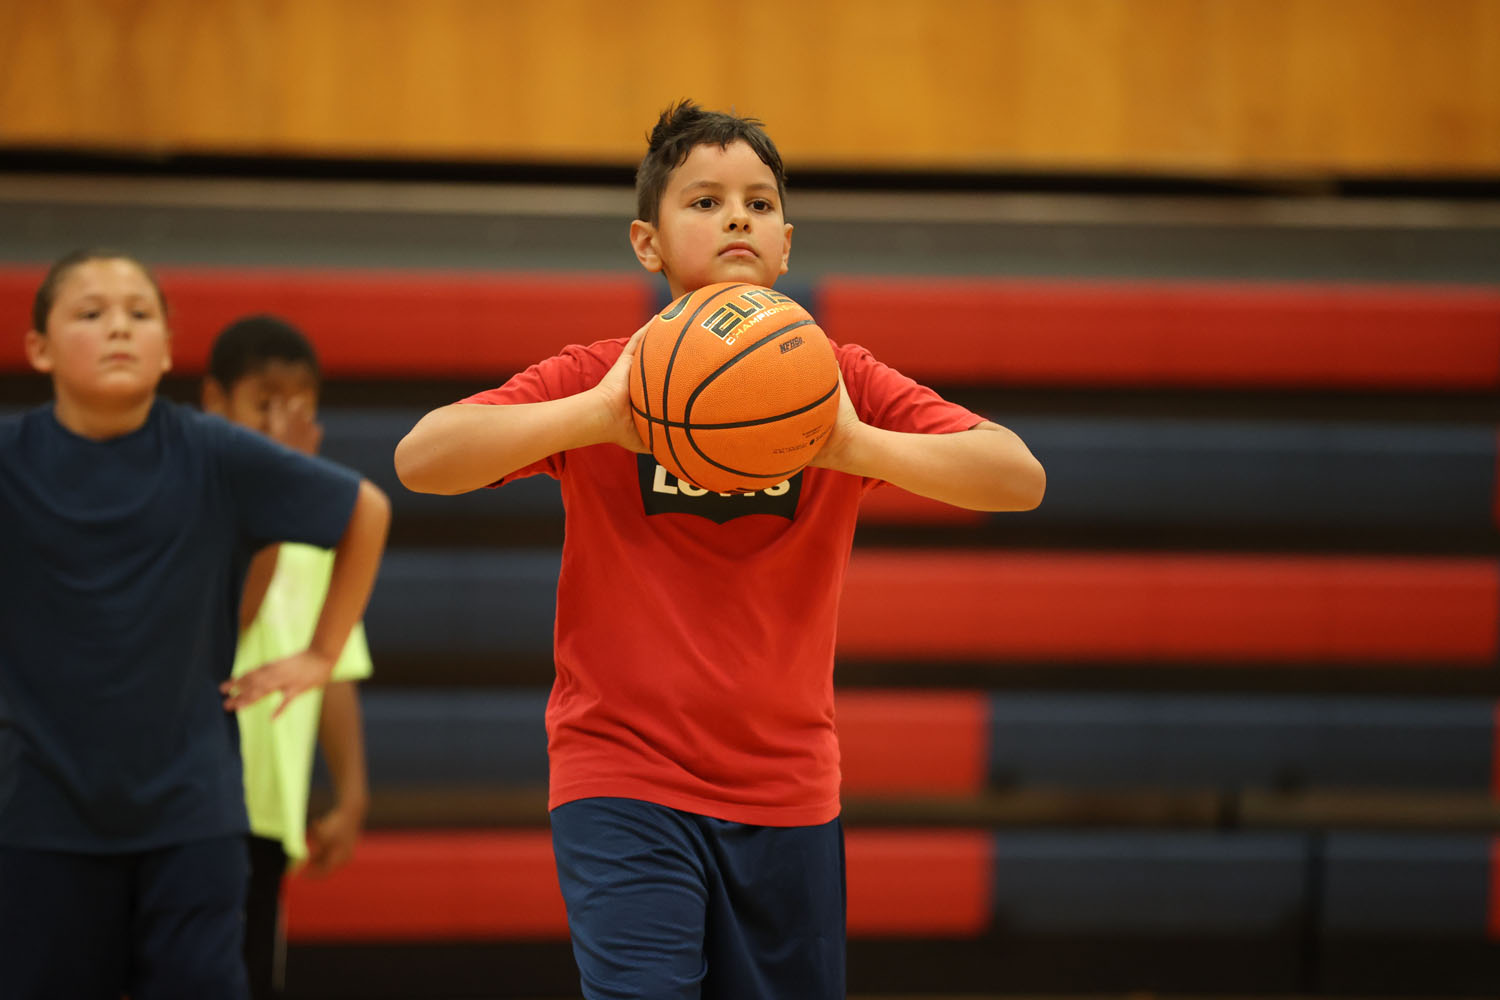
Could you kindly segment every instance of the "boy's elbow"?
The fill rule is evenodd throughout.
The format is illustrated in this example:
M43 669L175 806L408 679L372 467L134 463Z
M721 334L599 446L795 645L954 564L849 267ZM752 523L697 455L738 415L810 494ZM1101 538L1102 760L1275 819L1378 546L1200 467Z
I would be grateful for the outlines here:
M1040 506L1046 492L1046 474L1042 464L1033 457L1028 467L1019 478L1022 484L1019 497L1020 505L1014 509L1020 511L1030 511Z
M397 477L401 484L409 490L420 492L420 473L411 442L411 435L407 434L398 443L394 451L393 460L394 467Z
M423 449L420 440L413 441L413 434L409 434L398 443L394 453L394 467L398 479L405 488L413 492L424 493L441 493L445 491L440 488L434 474L433 464L430 460L430 449Z
M1040 462L1028 452L1021 456L1014 456L995 468L995 477L992 484L990 502L976 508L996 512L1023 512L1033 510L1040 506L1046 492L1046 473Z
M987 421L980 424L978 429L987 432L980 440L993 449L991 455L990 502L979 508L996 512L1007 511L1019 512L1034 510L1041 504L1046 490L1046 475L1043 466L1017 435L1002 426Z

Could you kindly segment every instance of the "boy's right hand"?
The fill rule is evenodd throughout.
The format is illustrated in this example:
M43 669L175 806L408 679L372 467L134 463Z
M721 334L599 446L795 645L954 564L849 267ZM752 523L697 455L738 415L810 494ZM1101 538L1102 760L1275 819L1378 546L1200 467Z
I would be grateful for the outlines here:
M644 453L648 450L636 427L633 419L629 383L633 363L650 321L647 322L627 342L620 356L592 390L598 397L603 408L605 425L601 439L621 446L632 452Z
M273 396L270 401L267 432L272 439L292 449L308 455L317 455L323 434L323 429L316 419L316 406L310 397L299 395L288 398Z

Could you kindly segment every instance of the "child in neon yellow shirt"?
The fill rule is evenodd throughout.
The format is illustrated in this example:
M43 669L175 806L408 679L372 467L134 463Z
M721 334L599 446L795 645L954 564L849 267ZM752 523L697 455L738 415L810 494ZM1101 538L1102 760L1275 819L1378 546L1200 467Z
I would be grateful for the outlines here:
M280 899L284 873L306 862L318 874L333 870L350 860L368 807L368 787L356 682L371 675L371 661L362 625L355 625L325 691L309 691L272 720L278 699L265 699L241 710L238 715L250 836L251 877L247 908L245 951L254 1000L279 995L284 952ZM273 316L251 316L228 325L215 340L203 389L203 408L310 455L317 452L322 432L315 419L320 376L315 350L299 330ZM251 564L241 605L241 630L233 671L234 677L306 646L332 572L332 552L307 545L285 544L264 549ZM334 806L309 827L306 821L315 735L333 780Z

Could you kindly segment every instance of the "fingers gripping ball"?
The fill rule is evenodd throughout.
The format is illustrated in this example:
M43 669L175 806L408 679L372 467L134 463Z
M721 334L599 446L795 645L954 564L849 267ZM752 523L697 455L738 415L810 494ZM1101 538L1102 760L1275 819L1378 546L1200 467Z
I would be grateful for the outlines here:
M632 367L630 388L635 426L658 462L673 475L714 492L749 491L773 486L801 470L819 451L834 426L839 400L839 369L832 345L807 311L787 296L769 288L743 283L720 283L703 287L675 301L649 324Z

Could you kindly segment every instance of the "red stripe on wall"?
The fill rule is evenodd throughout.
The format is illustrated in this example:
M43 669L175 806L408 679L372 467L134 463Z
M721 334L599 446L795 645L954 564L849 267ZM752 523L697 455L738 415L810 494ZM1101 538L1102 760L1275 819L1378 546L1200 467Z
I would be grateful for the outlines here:
M834 277L816 285L818 320L836 340L865 345L887 363L919 379L964 382L1001 381L1050 385L1224 385L1479 389L1500 386L1500 292L1484 288L1396 288L1371 286L1119 283ZM199 373L211 338L225 323L248 312L277 312L305 328L318 344L333 375L460 377L508 373L555 353L560 346L629 334L649 315L657 301L649 277L624 273L492 273L393 271L238 270L170 268L159 274L172 309L178 370ZM15 336L0 338L0 369L25 369L21 342L41 268L0 267L0 316L9 317Z
M327 878L292 877L287 884L288 938L298 942L554 939L567 937L566 913L557 884L549 833L540 831L372 833L363 838L354 862ZM959 936L980 934L990 920L993 875L993 838L984 832L952 831L921 833L858 830L846 833L850 933L869 936Z
M326 878L291 877L286 886L288 938L303 941L362 940L478 940L500 938L558 938L567 936L566 914L556 878L550 836L544 831L370 833L361 840L354 862Z
M1489 559L1207 555L1172 556L904 551L857 549L852 556L841 607L837 650L844 657L877 659L978 658L1109 661L1194 661L1443 664L1489 667L1496 661L1500 568Z
M1500 385L1500 292L1482 288L1397 288L1369 286L1113 283L867 278L826 278L818 288L818 320L833 340L864 345L887 364L920 379L963 382L1000 380L1032 384L1289 386L1480 389Z
M842 757L843 791L847 794L971 795L983 790L987 782L990 716L988 695L978 692L874 691L857 689L839 691L836 696L836 720Z
M851 937L974 937L987 930L993 914L994 837L983 831L942 831L926 832L860 830L847 833L848 927Z
M223 326L246 313L277 313L302 328L316 343L326 372L349 376L474 377L493 381L556 353L563 346L632 334L655 308L651 284L641 276L608 274L474 274L361 271L233 271L165 269L157 274L170 308L176 370L193 375L202 372L212 340ZM0 268L0 312L14 328L29 326L31 303L41 271ZM19 329L14 337L0 338L0 368L26 369Z

